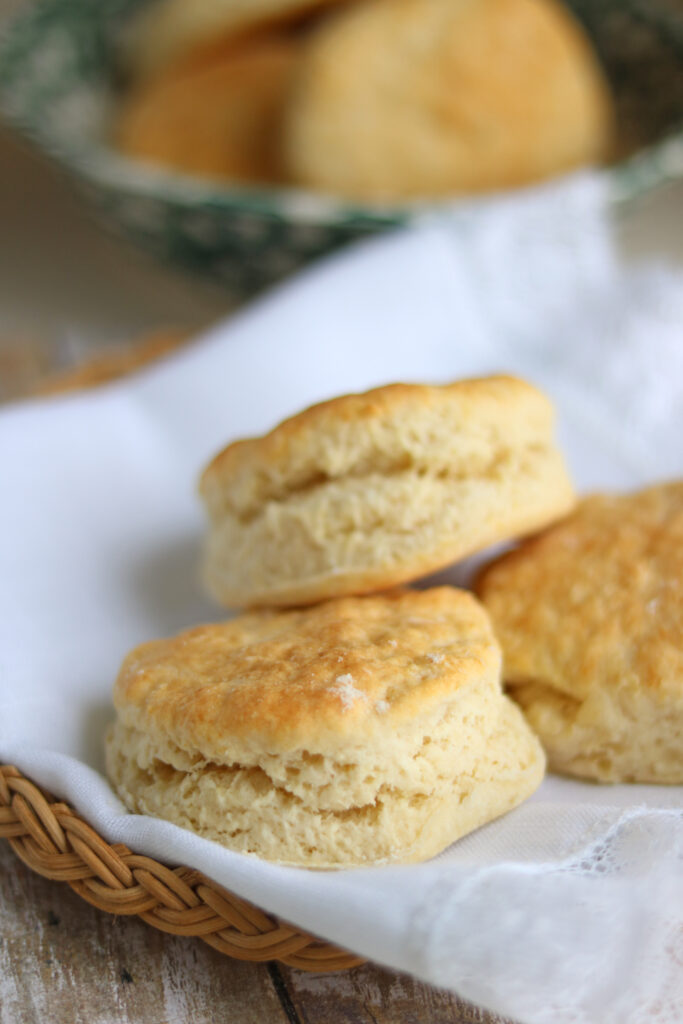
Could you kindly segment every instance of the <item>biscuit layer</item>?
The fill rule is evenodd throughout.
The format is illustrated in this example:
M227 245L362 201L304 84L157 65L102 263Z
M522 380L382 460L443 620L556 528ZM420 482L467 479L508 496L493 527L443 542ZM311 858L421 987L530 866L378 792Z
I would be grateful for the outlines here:
M604 782L683 783L683 483L677 482L625 496L595 496L584 500L572 516L493 564L482 575L478 588L503 648L505 682L545 746L552 770Z
M494 543L538 529L569 510L575 500L562 458L554 444L552 405L534 387L513 378L497 377L457 382L448 386L393 385L324 402L286 421L262 438L233 443L215 458L203 475L200 488L210 517L210 532L205 546L204 577L211 592L228 607L300 604L345 594L371 592L423 576Z

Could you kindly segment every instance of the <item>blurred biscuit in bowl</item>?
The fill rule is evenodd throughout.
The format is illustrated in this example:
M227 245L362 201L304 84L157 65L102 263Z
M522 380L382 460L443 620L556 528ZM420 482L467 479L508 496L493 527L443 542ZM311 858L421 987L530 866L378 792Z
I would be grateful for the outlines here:
M287 36L273 34L237 43L227 41L170 65L162 73L132 89L122 103L114 128L114 143L121 152L139 161L160 165L200 177L239 182L269 182L282 177L280 146L283 105L299 45Z
M611 106L606 83L587 36L571 14L555 0L370 0L333 15L310 39L296 78L286 124L286 160L292 179L310 188L363 200L396 200L413 197L469 193L519 186L604 160L609 152L612 130Z
M217 38L226 39L236 38L293 23L343 0L157 0L143 6L140 12L129 21L122 40L122 61L127 72L134 78L142 79L158 74L163 68Z

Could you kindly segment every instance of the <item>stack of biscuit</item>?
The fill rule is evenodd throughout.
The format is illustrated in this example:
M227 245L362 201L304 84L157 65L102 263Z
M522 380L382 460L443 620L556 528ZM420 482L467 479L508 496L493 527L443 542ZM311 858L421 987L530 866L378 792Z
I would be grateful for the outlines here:
M573 16L555 0L228 0L155 0L129 25L123 59L131 82L114 124L113 143L128 156L198 176L240 183L280 182L369 202L482 192L523 185L606 160L612 147L613 118L608 88L588 38Z
M632 496L585 498L578 506L553 434L553 407L533 386L511 377L490 377L441 386L393 385L324 402L288 419L263 437L233 442L216 456L201 476L200 489L209 517L203 573L209 590L224 606L251 609L226 622L197 628L138 648L125 661L115 687L116 722L108 738L107 770L129 808L168 819L238 851L287 864L323 868L422 860L519 804L539 786L545 768L599 782L683 782L683 482L661 485ZM415 590L403 586L491 545L533 534L482 571L474 594L446 586Z
M282 863L323 868L420 860L438 853L456 839L516 806L539 786L546 766L541 746L517 705L502 693L501 653L486 612L474 595L448 586L416 590L400 586L492 545L545 527L574 507L574 494L553 436L552 404L531 385L506 376L440 386L394 385L325 402L288 419L265 437L232 443L211 462L200 482L211 524L205 550L205 578L212 593L228 607L251 609L226 622L204 626L140 647L127 657L115 686L116 722L108 738L107 771L130 809L162 817L235 849Z

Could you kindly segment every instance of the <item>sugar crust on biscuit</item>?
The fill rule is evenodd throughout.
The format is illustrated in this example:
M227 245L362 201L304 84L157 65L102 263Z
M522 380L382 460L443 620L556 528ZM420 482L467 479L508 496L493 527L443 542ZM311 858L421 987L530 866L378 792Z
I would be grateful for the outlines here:
M549 0L376 0L345 8L314 34L303 56L290 101L285 136L286 156L293 180L312 188L361 200L388 201L486 191L522 185L604 160L612 140L612 111L604 77L585 31L563 5Z

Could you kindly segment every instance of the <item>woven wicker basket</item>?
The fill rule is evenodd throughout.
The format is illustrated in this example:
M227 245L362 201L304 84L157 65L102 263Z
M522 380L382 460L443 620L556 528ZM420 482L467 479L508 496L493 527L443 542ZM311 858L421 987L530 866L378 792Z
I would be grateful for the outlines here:
M364 963L363 959L320 941L272 917L217 885L197 871L186 867L169 868L151 858L133 853L124 844L108 844L91 826L65 803L57 801L12 766L0 766L0 837L8 840L15 853L29 868L48 879L65 882L87 902L108 913L138 916L158 929L178 935L197 936L212 947L235 959L260 962L276 960L301 970L323 972L343 970Z

